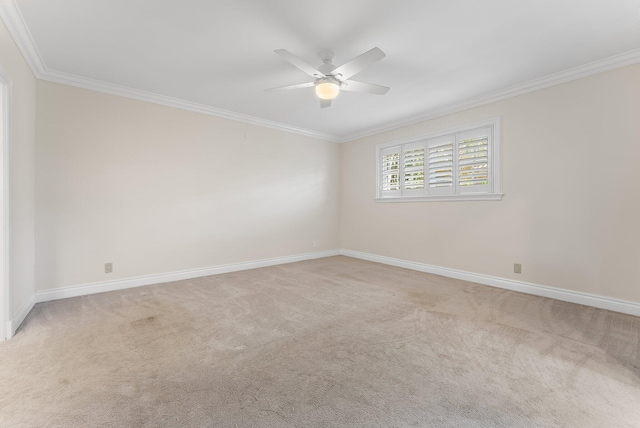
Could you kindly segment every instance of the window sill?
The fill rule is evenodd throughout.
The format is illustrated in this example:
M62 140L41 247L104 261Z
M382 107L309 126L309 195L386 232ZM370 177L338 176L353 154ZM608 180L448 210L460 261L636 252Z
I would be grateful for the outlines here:
M385 197L376 197L375 202L427 202L450 201L492 201L501 200L503 195L502 193L487 193L485 194L467 194L445 195L422 196L412 197L393 196Z

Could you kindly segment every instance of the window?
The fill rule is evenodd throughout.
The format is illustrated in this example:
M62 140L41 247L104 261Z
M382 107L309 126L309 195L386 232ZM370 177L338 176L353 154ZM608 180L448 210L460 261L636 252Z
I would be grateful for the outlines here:
M501 200L500 147L500 118L489 120L439 132L394 142L377 145L377 201L463 200Z

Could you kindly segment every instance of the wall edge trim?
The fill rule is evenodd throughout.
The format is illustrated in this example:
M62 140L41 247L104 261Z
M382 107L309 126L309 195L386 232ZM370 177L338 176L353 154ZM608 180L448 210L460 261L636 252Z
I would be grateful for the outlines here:
M636 316L640 316L640 303L611 298L597 295L509 279L431 265L383 256L351 250L341 249L340 254L346 256L364 260L388 265L447 277L514 291L537 296L550 298Z
M46 70L46 66L29 30L25 23L21 13L14 0L0 0L0 17L4 23L18 48L35 77L40 78Z
M635 64L640 62L640 49L636 49L598 60L517 84L507 88L501 89L470 98L432 110L408 119L402 119L365 130L341 136L339 142L344 143L390 131L478 107L551 87L583 78Z
M517 96L538 90L630 65L640 62L640 49L632 50L584 64L501 89L470 98L416 115L412 118L407 118L355 132L342 135L334 135L281 123L175 98L151 92L139 90L111 83L48 69L14 0L0 0L0 16L36 78L49 81L172 107L237 121L332 142L343 143L393 130Z
M90 283L67 287L48 290L41 290L36 292L35 300L39 303L68 298L132 288L149 285L158 284L227 273L291 263L308 260L330 257L339 255L340 250L328 250L316 252L242 262L165 273L134 277L108 281Z
M37 302L36 294L32 294L29 298L16 313L14 317L9 321L9 326L10 338L14 336L16 331L21 325L24 321L27 316L33 308Z
M454 269L345 249L315 252L243 262L158 274L108 281L91 283L49 290L37 291L20 309L10 323L10 329L14 334L36 303L42 303L50 301L163 283L279 265L340 255L383 264L447 277L527 294L559 300L636 316L640 316L640 303L558 288Z
M332 142L340 142L339 137L329 134L302 128L278 122L197 103L168 96L101 81L57 71L47 70L38 78L45 81L71 86L136 100L180 109L257 126Z

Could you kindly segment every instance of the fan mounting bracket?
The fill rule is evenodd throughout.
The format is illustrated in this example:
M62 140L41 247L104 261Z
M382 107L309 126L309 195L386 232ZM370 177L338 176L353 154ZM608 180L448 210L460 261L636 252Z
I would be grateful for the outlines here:
M334 51L329 49L326 49L319 52L318 51L318 55L323 62L324 63L332 63L335 57L335 55Z

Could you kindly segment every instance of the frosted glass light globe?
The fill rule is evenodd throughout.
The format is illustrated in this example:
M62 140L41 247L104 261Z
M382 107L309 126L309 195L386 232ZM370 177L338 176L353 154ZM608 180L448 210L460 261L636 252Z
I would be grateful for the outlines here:
M335 80L330 78L326 78L324 79L320 79L316 84L315 88L316 94L320 99L327 100L331 100L337 97L339 93L340 89L339 83Z

